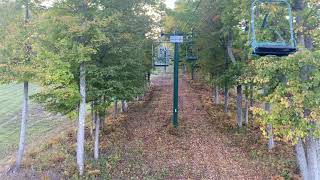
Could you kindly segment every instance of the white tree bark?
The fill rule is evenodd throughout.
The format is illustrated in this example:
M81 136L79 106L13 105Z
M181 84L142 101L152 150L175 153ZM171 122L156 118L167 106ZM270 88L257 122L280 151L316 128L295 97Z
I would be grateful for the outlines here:
M122 100L121 103L121 112L125 112L127 109L127 102L124 100Z
M24 153L26 141L26 132L28 116L28 109L29 111L28 102L29 99L28 94L29 86L27 81L25 81L24 84L24 92L23 103L22 114L20 132L19 148L18 150L16 164L15 170L18 171L20 168L22 161Z
M100 126L100 114L97 114L97 111L95 114L96 119L95 126L95 134L94 149L94 159L98 159L99 157L99 142Z
M84 158L85 154L84 150L85 132L85 113L86 107L86 79L85 75L86 71L85 68L85 64L83 61L80 66L80 91L81 101L79 107L79 119L78 124L77 143L77 163L80 176L82 176L84 172Z
M317 170L318 173L318 177L320 177L320 139L318 138L316 138L316 147L317 159L318 167L317 165L318 171Z
M268 150L270 151L274 148L275 144L273 135L272 124L268 124L267 127L267 132L269 141L268 142ZM264 109L270 114L271 110L271 108L270 103L266 102L265 105Z
M319 180L318 173L318 168L317 155L316 151L317 147L317 144L315 139L311 133L307 138L307 144L306 148L307 152L307 160L309 176L308 178L311 180Z
M245 125L248 126L249 114L249 101L248 97L246 97L245 106Z
M299 137L297 144L296 143L295 148L296 154L297 164L299 168L300 172L301 175L304 180L308 180L309 175L308 170L308 168L306 156L302 141Z
M268 145L268 150L271 151L275 146L275 144L273 134L273 129L272 124L268 124L267 126L268 140L269 138Z
M94 140L94 128L95 120L94 105L94 101L92 101L91 104L91 120L90 133L92 140L93 142Z
M242 105L242 87L243 86L239 85L237 87L237 124L238 128L242 128L243 119L242 116L243 118Z
M233 33L231 30L228 35L227 50L228 55L229 55L230 59L234 65L235 63L236 65L236 60L232 51L233 37Z
M218 86L215 86L214 91L214 100L215 104L220 104L219 88Z

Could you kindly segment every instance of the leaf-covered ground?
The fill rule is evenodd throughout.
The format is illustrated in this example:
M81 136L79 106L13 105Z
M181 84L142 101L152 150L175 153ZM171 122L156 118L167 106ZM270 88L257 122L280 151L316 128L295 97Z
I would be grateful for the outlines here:
M101 136L101 159L97 161L92 160L92 140L87 127L86 132L86 160L86 166L85 179L272 179L283 179L279 176L293 177L295 168L294 161L291 149L278 149L273 153L268 153L259 131L247 132L239 132L232 126L234 117L233 112L226 115L222 113L222 106L213 105L210 101L210 90L189 81L185 75L180 75L179 96L179 128L175 129L171 126L172 104L172 76L168 74L154 77L150 90L142 100L130 104L128 111L115 120L110 117L106 119L106 123ZM43 179L78 178L75 161L75 130L70 131L50 140L45 146L28 153L24 165L25 169L17 176L13 176L9 178L34 179Z
M135 177L139 179L145 177L162 177L166 179L268 179L275 172L270 168L264 166L257 161L251 159L239 148L230 144L230 139L215 129L214 124L210 123L210 116L205 109L201 98L202 94L192 89L188 84L185 75L180 77L179 93L180 95L179 103L180 107L180 126L177 131L171 127L172 97L172 80L171 76L166 76L154 80L151 97L141 109L132 109L127 113L128 118L126 129L128 133L128 138L123 151L128 153L124 154L124 157L112 173L112 177L116 179L120 179L128 177ZM136 150L141 154L132 157L131 150ZM132 166L133 161L135 165Z

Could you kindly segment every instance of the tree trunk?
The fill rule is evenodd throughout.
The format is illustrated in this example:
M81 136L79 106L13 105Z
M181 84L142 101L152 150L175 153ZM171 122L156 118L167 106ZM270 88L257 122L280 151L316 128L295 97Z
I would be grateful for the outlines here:
M28 104L29 96L28 92L29 90L29 85L28 81L24 81L24 90L23 105L21 119L20 135L19 140L19 147L17 155L16 164L14 171L19 171L22 161L24 154L25 147L26 141L26 132L29 110ZM27 24L28 23L30 18L29 9L29 0L25 0L25 24ZM31 47L30 43L29 45L28 43L26 46L26 54L29 55L29 50Z
M214 95L214 100L215 104L220 104L219 90L219 87L217 86L215 86Z
M313 40L311 36L312 35L306 35L305 38L305 42L304 40L305 44L305 47L310 50L312 50L314 48L313 44Z
M275 144L273 136L273 129L272 124L268 124L267 126L268 140L269 138L268 145L268 150L270 151L274 148Z
M239 85L237 87L237 124L238 128L242 128L243 119L242 118L243 115L241 114L243 113L242 110L242 87L243 86Z
M228 102L229 94L228 89L225 85L224 92L224 112L227 113L228 111Z
M78 124L77 143L77 163L79 171L80 176L82 176L84 171L84 151L85 131L85 124L86 96L86 80L85 75L86 71L85 68L85 64L83 61L80 65L80 91L81 101L79 107L79 120Z
M245 124L248 128L249 111L249 99L250 98L246 97L245 106Z
M118 102L117 97L114 102L114 111L113 118L116 119L118 114Z
M234 55L232 51L233 37L233 33L231 30L228 34L227 48L227 52L229 56L231 61L232 61L233 64L236 64L236 61Z
M107 113L108 113L106 109L105 111L104 109L103 114L100 120L101 122L101 130L104 130L105 124L106 126L106 121Z
M253 107L254 105L253 91L253 86L254 85L250 84L250 107Z
M194 78L195 73L194 75L194 67L195 69L194 65L195 67L194 62L192 62L191 67L191 79L194 80L195 76Z
M307 160L309 176L308 178L311 180L317 180L319 179L318 174L318 168L317 155L316 151L317 147L316 148L317 144L316 141L312 134L310 132L310 134L307 138L306 148L307 152Z
M121 103L121 112L126 112L127 108L127 102L124 100L122 100Z
M268 150L270 151L274 148L275 144L274 141L272 128L272 124L268 124L267 127L267 132L269 141L268 144ZM270 103L267 103L266 101L265 105L265 109L264 107L265 111L267 111L270 115L271 109Z
M94 128L95 120L94 105L94 101L92 101L91 104L91 120L90 133L92 140L93 142L94 140Z
M227 113L228 111L228 96L229 98L228 86L227 82L224 82L224 112ZM225 51L224 66L224 70L227 71L228 67L228 60L227 55L228 57L228 53L229 52Z
M94 149L94 159L96 159L96 161L99 157L99 142L100 126L100 119L101 121L100 113L95 112L96 121L95 124L95 134Z
M299 137L297 144L295 146L296 156L297 160L297 164L299 168L300 172L301 175L304 180L308 180L309 178L308 168L306 156L302 141Z
M29 97L28 96L28 92L29 88L28 81L25 81L24 84L24 90L23 105L21 122L20 133L19 147L17 157L15 170L18 171L19 171L22 161L24 153L26 141L26 132L28 117L28 113L29 109L28 104Z
M318 164L317 168L320 169L320 139L318 138L316 138L316 146L317 160ZM318 177L320 177L320 170L318 170Z

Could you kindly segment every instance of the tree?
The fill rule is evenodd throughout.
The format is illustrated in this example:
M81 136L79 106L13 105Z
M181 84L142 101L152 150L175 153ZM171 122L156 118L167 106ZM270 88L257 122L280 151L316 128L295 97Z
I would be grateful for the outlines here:
M22 18L21 14L21 4L17 3L8 2L4 2L4 6L9 6L14 12L18 12L15 14L6 21L2 21L4 28L1 28L1 32L2 45L0 46L1 50L1 54L2 64L0 67L2 74L2 82L8 83L17 82L23 82L23 100L22 115L21 119L19 147L17 155L16 164L13 170L18 171L21 165L24 153L26 141L26 133L27 123L29 111L29 96L28 92L29 88L29 83L33 78L35 73L33 69L34 65L34 55L32 47L32 40L34 31L34 27L30 22L30 0L24 0L24 21L18 20L18 18ZM13 23L8 21L13 20ZM11 7L14 5L15 8Z
M39 68L39 80L44 88L41 92L36 95L35 99L46 106L48 110L75 115L78 108L79 118L77 144L77 162L80 175L84 174L84 140L85 108L86 103L94 102L94 114L96 114L96 123L94 157L98 159L99 153L99 137L100 125L99 120L103 125L106 109L114 97L124 100L129 100L144 90L146 80L144 75L146 70L143 63L144 54L142 50L146 42L146 34L151 30L152 20L146 13L147 9L145 5L156 6L155 1L127 1L119 2L101 1L96 4L89 3L84 5L79 2L70 0L63 2L59 2L45 12L38 20L39 27L37 32L39 37L36 48L37 52L37 61L42 62ZM133 17L128 20L128 16Z
M316 59L319 58L319 52L301 51L295 55L285 58L278 59L272 58L266 58L260 60L254 65L265 70L257 70L257 76L255 80L260 85L269 84L270 89L267 97L262 97L274 105L273 111L269 114L262 110L256 108L255 113L260 115L260 119L265 123L272 123L276 135L287 141L290 141L296 144L298 163L304 179L312 179L316 175L309 176L313 173L318 171L312 170L308 167L311 161L308 158L313 155L311 151L307 149L309 152L306 158L304 154L304 149L301 140L307 137L307 145L311 139L310 139L309 135L316 136L319 130L316 126L312 124L312 121L317 120L319 117L317 108L319 107L317 100L319 95L318 88L319 84L317 76L319 64ZM309 73L309 79L305 82L301 77L301 73L303 70L305 65L309 65L315 68ZM306 107L312 111L312 115L307 117L304 113ZM287 83L283 83L283 78L287 78Z

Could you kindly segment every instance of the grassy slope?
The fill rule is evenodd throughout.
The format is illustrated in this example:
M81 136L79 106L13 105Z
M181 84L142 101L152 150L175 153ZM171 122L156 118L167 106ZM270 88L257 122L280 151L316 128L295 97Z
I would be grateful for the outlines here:
M10 159L10 156L14 154L17 148L19 136L20 124L22 102L23 90L23 84L12 84L10 85L0 85L0 165ZM30 111L28 123L27 136L27 144L30 145L35 144L51 132L56 130L59 124L71 123L66 121L66 119L61 116L53 115L44 111L43 108L36 104L31 101L30 106ZM36 93L38 89L35 85L31 85L29 91L30 95Z

